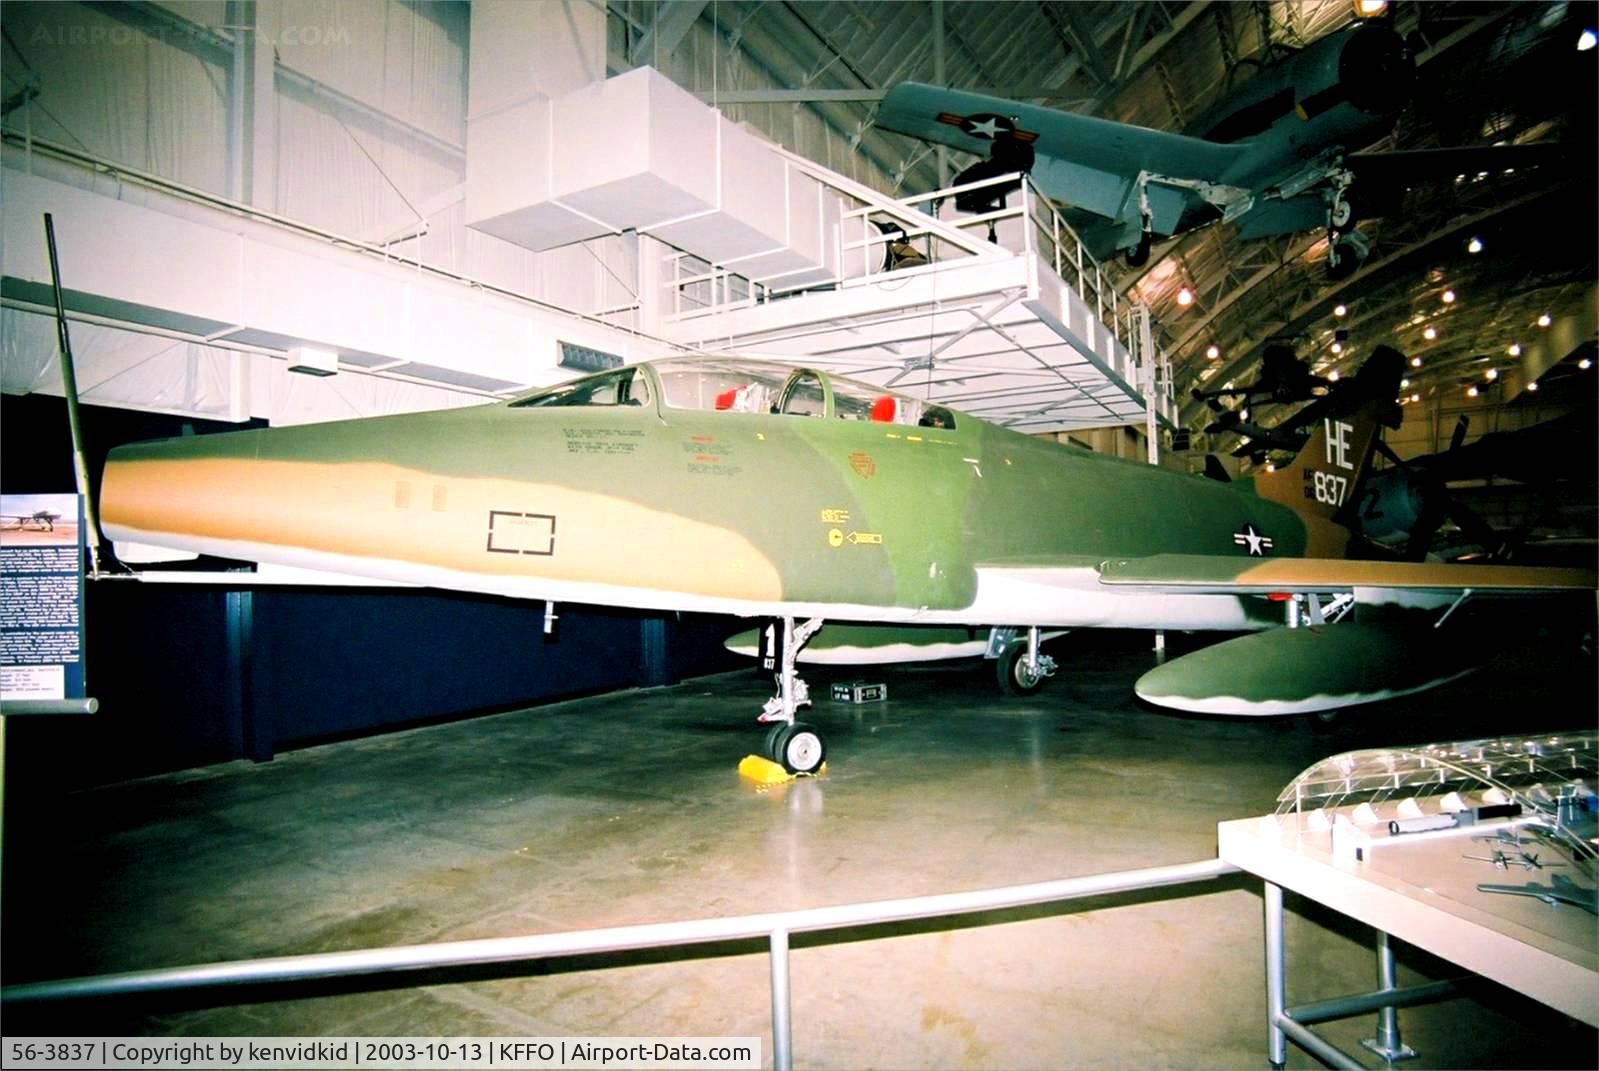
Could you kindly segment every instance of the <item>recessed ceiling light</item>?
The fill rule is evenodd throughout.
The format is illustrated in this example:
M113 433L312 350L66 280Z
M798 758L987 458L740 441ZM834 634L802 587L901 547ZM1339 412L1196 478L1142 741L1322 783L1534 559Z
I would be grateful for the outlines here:
M1486 378L1491 381L1497 379L1499 374L1498 370L1495 368L1488 368L1485 374Z
M1469 397L1476 397L1480 394L1478 388L1474 385L1468 387L1466 392Z
M1336 305L1333 311L1333 315L1340 318L1346 316L1348 311L1346 305L1339 303L1341 304Z
M1412 367L1418 368L1422 367L1422 359L1418 356L1411 358L1411 363Z
M1186 307L1190 305L1193 301L1193 293L1188 287L1181 287L1176 296L1176 300L1179 306Z
M1550 326L1552 322L1551 317L1546 313L1542 313L1537 319L1536 324L1541 328L1546 328Z
M1330 382L1337 382L1340 377L1340 373L1335 369L1330 372L1327 377Z
M1446 289L1441 296L1443 303L1448 304L1453 304L1456 300L1456 293L1451 289Z
M1400 385L1401 389L1407 389L1410 385L1410 380L1407 378L1403 378Z
M1507 349L1507 354L1512 357L1519 357L1522 352L1522 348L1519 343L1512 343Z
M1220 353L1219 347L1213 344L1206 348L1206 357L1211 360L1219 359Z
M1421 397L1419 393L1412 393L1410 400L1413 402L1419 402Z
M1331 346L1331 352L1334 354L1341 354L1343 350L1342 342L1334 341Z
M1483 243L1480 237L1474 236L1468 240L1466 247L1468 253L1475 254L1480 252L1483 248Z
M1578 366L1580 370L1588 370L1592 365L1591 359L1585 357L1578 361Z
M1580 32L1576 47L1578 51L1587 51L1592 50L1599 41L1593 29L1585 28Z
M1426 340L1434 340L1437 336L1437 332L1435 328L1429 325L1423 330L1423 335Z
M1532 381L1527 384L1526 389L1529 391L1536 391L1540 388L1536 381Z

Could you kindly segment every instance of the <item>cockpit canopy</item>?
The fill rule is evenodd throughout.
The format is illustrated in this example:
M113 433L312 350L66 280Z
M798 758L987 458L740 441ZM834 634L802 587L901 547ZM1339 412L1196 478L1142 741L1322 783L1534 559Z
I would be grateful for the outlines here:
M552 387L510 403L511 407L594 406L647 406L655 404L657 393L664 409L792 415L951 429L956 428L956 414L943 406L885 391L880 387L835 376L814 369L792 368L773 362L737 357L686 357L630 366L599 373Z

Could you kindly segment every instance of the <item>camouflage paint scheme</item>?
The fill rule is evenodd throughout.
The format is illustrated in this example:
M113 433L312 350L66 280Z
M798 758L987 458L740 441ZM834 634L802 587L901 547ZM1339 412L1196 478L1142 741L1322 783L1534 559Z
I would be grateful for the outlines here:
M1282 609L1256 596L1250 572L1312 553L1322 556L1304 592L1339 580L1347 531L1332 520L1348 504L1373 449L1375 418L1326 423L1290 467L1249 482L1224 484L1027 436L809 369L766 373L783 386L750 412L711 407L707 390L745 376L760 362L706 357L628 366L510 402L453 410L184 438L119 447L108 458L102 490L103 528L115 540L466 591L652 609L973 626L1098 626L1243 630L1280 624ZM667 405L667 388L698 377L703 380L698 406ZM1489 574L1472 568L1431 593L1436 606ZM926 426L905 418L934 411L954 427ZM1554 586L1593 586L1592 572L1558 578ZM1408 587L1403 565L1378 585Z

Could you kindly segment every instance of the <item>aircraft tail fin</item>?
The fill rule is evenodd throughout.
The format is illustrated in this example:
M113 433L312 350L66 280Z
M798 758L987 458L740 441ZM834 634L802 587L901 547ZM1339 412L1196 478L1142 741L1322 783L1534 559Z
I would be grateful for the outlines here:
M1254 485L1259 496L1284 504L1302 516L1309 530L1306 555L1316 557L1343 557L1350 538L1360 485L1368 472L1381 425L1397 429L1402 418L1396 398L1405 366L1405 356L1388 346L1379 346L1352 379L1339 387L1339 400L1316 426L1308 442L1285 468L1255 476Z

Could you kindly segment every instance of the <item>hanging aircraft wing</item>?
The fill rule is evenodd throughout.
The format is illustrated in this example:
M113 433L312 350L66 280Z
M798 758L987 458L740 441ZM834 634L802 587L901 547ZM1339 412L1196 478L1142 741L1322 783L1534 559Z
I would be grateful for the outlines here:
M1469 181L1482 174L1544 166L1558 166L1568 158L1565 149L1559 144L1493 145L1348 153L1342 157L1341 166L1354 178L1348 195L1356 220L1386 215L1398 211L1409 187L1420 182L1458 177ZM1240 220L1240 238L1249 239L1313 230L1325 225L1327 213L1327 185L1340 166L1328 166L1326 177L1292 197L1267 196L1258 199L1253 209Z
M878 127L985 156L996 137L1009 137L1030 143L1038 159L1030 174L1045 195L1110 219L1139 216L1134 182L1142 172L1215 183L1249 148L1243 144L1222 144L1006 99L914 82L901 82L885 95L876 118ZM1193 195L1185 190L1164 186L1149 187L1154 228L1161 233L1171 233Z

